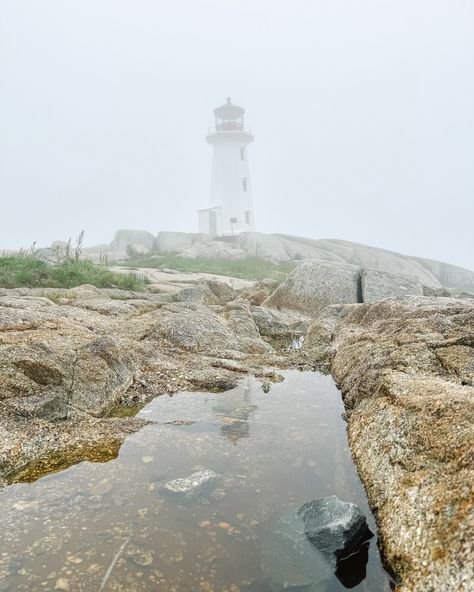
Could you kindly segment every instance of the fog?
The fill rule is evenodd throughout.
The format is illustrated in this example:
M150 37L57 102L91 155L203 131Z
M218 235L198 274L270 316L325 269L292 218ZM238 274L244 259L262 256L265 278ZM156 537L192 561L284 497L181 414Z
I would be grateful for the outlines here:
M87 245L110 241L117 228L197 231L197 209L208 206L212 148L203 139L211 122L212 110L229 96L245 109L256 140L248 149L257 230L264 232L282 232L317 238L341 238L474 268L474 4L469 0L291 0L218 0L79 0L0 0L0 248L15 248L75 236L85 228Z

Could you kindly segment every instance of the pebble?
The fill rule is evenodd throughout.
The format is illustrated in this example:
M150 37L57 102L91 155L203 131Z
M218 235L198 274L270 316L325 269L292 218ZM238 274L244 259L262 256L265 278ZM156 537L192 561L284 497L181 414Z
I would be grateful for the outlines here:
M66 592L70 590L70 587L69 580L65 578L60 578L56 580L55 586L55 590L59 590L64 591Z
M105 479L104 479L95 484L91 487L89 489L90 493L94 496L101 496L105 495L111 491L113 486L111 482Z

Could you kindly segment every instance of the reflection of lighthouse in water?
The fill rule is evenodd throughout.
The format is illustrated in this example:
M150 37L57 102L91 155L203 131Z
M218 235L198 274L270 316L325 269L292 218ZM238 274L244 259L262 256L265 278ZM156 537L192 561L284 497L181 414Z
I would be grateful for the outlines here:
M220 430L222 435L235 443L241 438L250 436L250 425L249 421L253 413L258 407L257 405L252 402L253 396L252 396L256 383L255 379L249 377L245 382L234 389L220 394L212 409L222 422Z
M212 236L238 234L245 231L251 231L255 229L250 179L247 152L247 145L253 141L253 135L244 126L244 109L232 103L231 99L227 97L227 103L214 110L215 122L215 128L206 138L213 148L210 207L199 211L199 231Z

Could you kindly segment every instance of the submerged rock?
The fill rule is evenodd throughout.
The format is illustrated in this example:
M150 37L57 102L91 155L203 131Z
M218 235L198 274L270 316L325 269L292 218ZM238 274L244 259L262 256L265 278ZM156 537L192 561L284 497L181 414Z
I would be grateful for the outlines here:
M205 488L218 478L220 475L209 469L206 469L195 472L187 477L175 479L164 484L162 488L167 492L178 496L187 500L191 500L201 494Z
M313 500L277 519L272 525L262 543L261 552L261 566L263 577L273 592L289 589L303 589L309 592L325 592L336 577L342 582L351 583L351 588L365 578L365 568L368 558L368 546L365 544L373 535L368 528L366 520L358 507L351 503L343 502L334 495L329 497ZM356 561L346 565L342 560L353 554L357 554Z
M260 563L263 579L272 592L279 592L285 590L301 589L307 592L325 592L334 574L334 568L309 540L305 533L303 521L298 517L297 512L291 512L276 520L272 525L262 542L260 559Z
M336 558L341 559L346 557L356 551L360 545L374 536L369 529L365 517L355 504L342 501L333 495L328 497L309 501L298 510L298 516L303 520L306 536L328 559Z

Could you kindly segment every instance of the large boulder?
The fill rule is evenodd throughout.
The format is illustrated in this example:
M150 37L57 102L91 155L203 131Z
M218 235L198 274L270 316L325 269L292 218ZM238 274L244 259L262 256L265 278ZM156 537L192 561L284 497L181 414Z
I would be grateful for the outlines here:
M257 353L272 353L273 349L261 339L249 313L241 310L227 312L223 317L205 306L187 303L177 303L163 306L159 315L142 315L141 323L145 323L144 328L147 340L165 339L169 343L186 351L214 357L238 359L244 354ZM151 323L150 327L146 327L146 323Z
M244 251L251 257L261 257L278 261L310 259L324 262L345 263L389 273L399 276L416 279L420 283L439 288L443 287L452 292L458 293L462 291L474 292L474 271L438 261L409 256L383 249L347 241L330 239L311 239L302 237L280 234L269 235L260 233L250 232L241 234L238 238L236 246Z
M292 339L306 332L307 325L302 318L298 315L286 313L260 306L250 306L250 312L261 336L272 339L280 340L281 339Z
M112 251L122 253L126 253L132 251L138 254L148 254L153 250L155 241L154 235L149 232L141 230L123 229L116 231L111 246Z
M361 273L362 291L362 302L367 303L374 302L386 298L401 297L411 295L424 295L424 289L422 284L416 280L401 276L373 269L362 269Z
M206 284L200 284L195 286L183 288L177 295L177 301L197 304L212 305L219 304L219 300L211 289Z
M359 284L360 272L357 266L307 261L299 265L291 274L286 281L277 288L264 302L264 306L284 310L295 310L309 317L315 316L328 305L344 303L358 303L361 297Z

